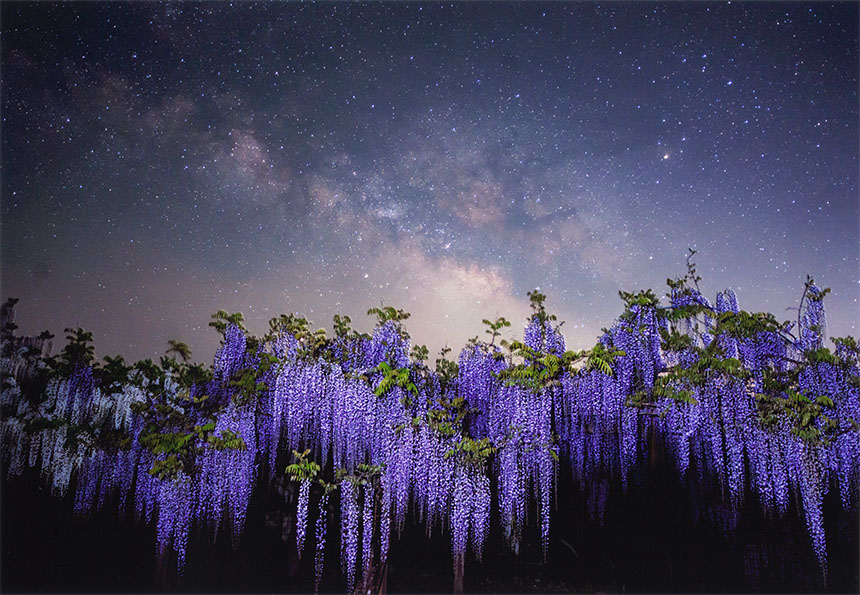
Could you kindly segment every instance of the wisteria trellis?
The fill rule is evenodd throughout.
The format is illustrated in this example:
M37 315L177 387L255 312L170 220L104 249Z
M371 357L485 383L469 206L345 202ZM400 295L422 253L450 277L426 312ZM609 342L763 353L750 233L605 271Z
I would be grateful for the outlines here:
M667 307L645 292L626 296L627 310L603 335L594 351L570 357L558 328L545 313L540 300L519 344L506 346L474 341L460 352L456 374L448 376L409 356L409 339L398 319L381 321L371 336L343 333L323 344L299 327L277 329L262 339L248 336L238 323L226 325L210 378L184 385L168 372L157 377L133 371L124 386L100 387L91 366L79 362L68 375L53 373L41 393L29 396L20 385L23 353L10 352L12 337L4 343L2 449L5 471L9 479L36 467L57 495L74 492L74 510L81 515L110 503L157 524L157 553L175 552L181 573L191 530L217 532L226 526L235 542L240 538L253 489L282 471L289 452L303 449L315 472L298 478L297 545L301 556L311 526L317 587L321 578L331 491L338 492L342 565L348 592L368 583L387 558L390 540L400 533L410 511L425 523L428 534L440 527L449 532L455 571L461 575L468 547L480 558L495 506L510 546L517 551L529 510L536 510L544 552L548 548L554 481L567 468L584 488L593 516L602 517L607 481L617 480L624 488L642 472L649 441L657 434L667 445L680 475L695 473L697 481L722 489L730 524L751 489L767 512L784 516L796 494L820 567L827 572L821 502L831 484L837 485L844 507L855 506L860 467L860 372L856 342L839 339L833 353L824 348L824 291L809 282L794 337L791 326L741 312L731 290L718 294L714 307L689 283L674 283ZM237 379L250 371L253 382L246 391ZM774 383L782 375L793 380L791 385ZM197 437L199 448L182 450Z

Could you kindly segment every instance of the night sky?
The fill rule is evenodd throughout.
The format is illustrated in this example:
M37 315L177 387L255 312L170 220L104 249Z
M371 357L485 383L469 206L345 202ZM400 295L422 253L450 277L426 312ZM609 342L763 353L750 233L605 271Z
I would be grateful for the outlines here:
M120 353L127 358L159 357L172 337L189 342L197 361L210 362L220 336L206 325L215 310L242 311L252 332L263 334L271 317L297 311L330 331L333 313L348 314L363 332L375 322L364 313L382 302L413 313L405 327L434 354L447 342L457 354L468 338L483 333L482 318L506 317L515 323L506 337L520 336L529 311L526 292L538 286L561 321L569 348L588 348L623 310L617 290L666 292L665 279L683 275L688 248L694 248L706 298L732 287L743 309L772 311L781 320L794 319L807 274L833 290L826 303L829 336L858 335L860 299L860 201L858 197L858 3L531 3L379 4L73 3L61 5L3 2L0 43L2 110L2 299L16 296L19 333L57 333L56 353L67 325L94 331L97 355Z

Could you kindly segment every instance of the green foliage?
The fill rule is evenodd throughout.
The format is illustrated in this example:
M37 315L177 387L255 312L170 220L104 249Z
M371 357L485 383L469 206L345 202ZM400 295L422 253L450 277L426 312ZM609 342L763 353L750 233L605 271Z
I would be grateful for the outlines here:
M92 364L95 358L94 354L93 337L92 332L83 330L82 328L67 328L63 331L67 333L66 338L68 342L60 354L57 369L58 375L68 377L77 366Z
M200 364L191 365L183 364L177 371L175 378L179 385L186 389L190 389L194 385L207 383L212 380L213 376L212 370Z
M489 327L485 332L491 335L491 340L489 344L493 345L496 338L501 335L500 329L511 326L511 322L507 321L504 317L498 317L495 322L492 322L488 319L483 319L481 322Z
M828 396L822 395L812 398L792 388L788 388L782 395L776 395L761 393L756 395L759 418L765 427L777 426L787 420L791 426L791 432L810 444L827 444L841 432L833 401ZM853 420L847 420L852 429L857 429L857 423Z
M140 444L158 457L150 471L152 475L165 480L176 478L179 472L192 473L196 456L205 448L243 450L247 447L242 437L228 430L215 434L215 417L223 407L214 402L205 394L195 397L191 397L193 386L212 380L212 371L199 364L191 365L162 356L160 366L148 359L134 363L130 376L131 383L143 389L146 395L146 401L131 403L132 410L143 417L145 425L139 438ZM261 358L260 369L240 370L231 380L238 388L234 397L238 404L251 401L261 388L255 383L256 375L264 373L272 363L269 359ZM196 426L187 412L193 410L207 419L205 423ZM175 393L165 390L165 383L169 377L179 384L179 390Z
M427 360L429 355L429 351L426 345L417 345L412 348L411 357L419 364L423 364L423 362Z
M695 320L698 316L703 315L712 318L716 316L716 311L703 304L696 303L692 303L685 306L677 306L669 308L657 310L658 317L673 323L683 320Z
M698 282L703 279L698 275L695 263L693 259L697 251L691 248L688 248L688 252L686 266L686 274L682 277L674 280L670 279L667 279L667 285L672 289L676 289L683 292L692 285L698 288Z
M693 349L695 345L695 339L692 335L678 332L675 328L669 329L660 327L659 332L661 339L661 347L665 353L681 353Z
M751 313L742 310L737 313L730 311L718 314L713 332L721 334L738 339L756 339L760 333L769 332L780 334L783 327L772 314L763 312Z
M211 315L212 321L207 325L212 327L223 336L226 332L228 326L232 324L244 331L248 330L244 326L244 318L242 312L237 312L231 314L222 309Z
M656 308L659 304L659 300L650 288L634 294L629 292L619 291L619 296L625 303L626 310L630 309L634 306Z
M380 308L372 308L367 311L367 315L373 315L377 316L378 324L380 327L389 321L393 321L396 323L401 323L410 317L411 314L401 309L395 309L394 307L382 305Z
M300 356L311 358L322 356L326 353L329 346L325 329L321 328L314 331L310 328L310 323L307 319L296 314L282 314L269 320L269 332L263 336L262 341L267 342L286 334L292 335L300 344ZM349 317L342 317L335 315L335 331L348 332ZM327 357L331 357L330 352Z
M307 336L300 339L301 342L306 345L306 350L312 357L323 352L328 345L328 341L326 336L326 332L324 328L320 328L312 332Z
M258 380L256 371L252 368L246 368L230 381L230 386L237 389L233 396L233 401L239 405L243 405L256 399L268 390L265 382Z
M405 368L393 369L387 362L383 361L374 370L382 373L382 377L373 392L379 397L384 395L396 386L417 398L419 394L418 388L410 378L410 372L409 368Z
M660 380L663 390L669 390L670 383L676 383L681 386L689 388L696 387L704 387L711 379L720 377L727 382L739 382L744 383L750 377L750 373L737 358L725 358L717 341L712 341L707 348L702 349L697 347L692 348L698 357L691 364L683 366L676 366L670 369L664 380Z
M153 465L148 471L149 474L161 480L171 480L177 478L179 473L184 471L185 467L181 459L174 454L172 454L163 459L156 460Z
M333 317L333 327L336 337L344 338L348 336L352 330L349 325L352 322L350 317L345 315L335 314Z
M533 392L539 392L551 386L558 385L563 374L567 373L574 375L579 373L575 365L585 359L585 364L582 369L587 372L596 369L608 375L613 375L612 365L615 358L624 355L623 351L605 348L601 343L597 343L591 351L567 351L560 357L554 354L535 351L520 341L514 341L509 344L512 357L522 357L522 363L509 366L496 375L508 385L517 385Z
M158 457L148 473L161 479L174 479L180 471L187 473L192 472L195 458L205 448L212 448L218 450L244 450L248 447L242 437L230 430L223 430L216 436L214 419L206 424L192 426L184 413L171 405L148 402L132 404L133 409L144 416L149 422L139 437L140 444Z
M833 338L831 340L837 347L841 347L851 354L856 357L860 356L860 347L854 337L848 336L847 337Z
M546 301L546 295L540 293L538 289L527 292L533 313L529 320L537 319L540 324L542 338L545 331L544 327L547 322L552 322L557 319L556 315L547 313L544 302Z
M547 296L543 294L537 289L527 292L530 302L530 307L532 308L533 314L538 316L541 322L550 321L556 321L556 316L547 314L544 302L546 301Z
M377 483L381 474L384 469L384 465L371 465L363 463L358 465L352 475L344 468L340 468L335 471L334 481L330 485L320 480L320 484L326 489L330 486L338 486L346 480L355 486Z
M210 445L217 450L221 451L226 450L236 450L243 451L247 449L247 445L241 436L229 430L222 430L220 435L209 434L205 439L206 443ZM206 434L201 431L198 435L201 439ZM202 427L207 427L213 424L208 424Z
M578 356L577 360L582 357L587 357L584 369L587 372L593 370L597 370L604 374L609 376L613 375L612 365L617 357L627 355L623 351L612 348L607 348L602 343L598 343L588 352L581 352Z
M427 410L425 420L429 427L441 436L450 437L462 431L466 417L469 415L470 411L464 398L460 397L450 398L446 396L442 396L438 400L434 407ZM416 425L422 422L421 418L415 418L419 421L413 420L413 424Z
M664 376L656 377L654 384L650 390L640 390L633 393L628 397L625 403L627 405L641 410L648 409L654 405L658 399L670 399L677 404L683 404L694 405L699 402L694 398L691 390L679 388L681 384L674 379Z
M186 451L191 441L195 436L194 432L189 433L181 432L164 432L151 431L141 434L140 441L141 446L147 449L155 455L164 454L174 454Z
M464 437L455 443L453 448L446 452L445 458L456 457L463 464L472 466L479 470L483 470L487 468L487 464L491 456L497 452L497 448L493 446L489 438L484 438L477 440L468 437Z
M355 473L353 474L354 482L359 485L365 485L379 479L384 469L384 464L372 465L364 463L361 463L357 465Z
M657 377L651 391L654 396L660 398L669 398L679 403L683 403L691 405L695 405L699 402L692 396L692 391L677 388L668 382L665 377Z
M292 450L295 462L287 466L285 471L290 477L291 481L299 482L305 480L312 480L317 476L321 469L320 465L308 458L311 449L307 449L301 453L295 450Z
M807 279L805 283L804 295L803 297L809 301L822 302L827 295L831 292L831 288L825 288L820 290L819 293L815 294L810 291L814 283L814 279L809 275L807 275ZM801 309L802 307L802 300L801 302Z
M99 385L104 392L109 393L120 391L128 381L129 374L133 368L127 364L121 354L114 357L104 356L105 365L99 371L97 378Z
M701 279L697 272L693 257L697 252L689 248L687 259L687 271L684 276L676 279L667 279L666 282L670 289L667 297L672 297L675 292L681 296L691 296L697 293L700 294L698 283ZM703 304L694 302L682 307L675 307L664 309L657 309L657 314L659 318L672 322L695 319L702 314L712 318L716 316L716 312ZM698 331L698 327L694 325L695 330Z
M307 319L296 314L282 314L269 320L269 325L270 333L266 338L271 338L283 334L290 334L299 340L310 333L309 322Z
M185 343L171 338L168 342L168 348L166 351L167 355L173 353L181 358L183 362L187 362L191 355L190 347Z
M142 388L146 385L151 386L155 385L162 386L167 376L164 370L154 363L150 358L137 361L133 366L131 378L131 383Z
M810 364L827 363L835 366L839 364L838 358L826 347L815 350L810 350L804 353L806 361Z
M280 361L275 355L264 352L258 353L259 362L255 365L235 371L228 385L237 389L234 393L232 398L233 402L240 406L255 402L265 395L269 388L263 378L271 369L280 365Z
M443 390L447 387L452 380L456 379L459 373L459 369L456 362L446 359L445 355L451 351L450 347L446 346L440 350L440 357L436 359L436 368L435 370L439 378L440 384Z

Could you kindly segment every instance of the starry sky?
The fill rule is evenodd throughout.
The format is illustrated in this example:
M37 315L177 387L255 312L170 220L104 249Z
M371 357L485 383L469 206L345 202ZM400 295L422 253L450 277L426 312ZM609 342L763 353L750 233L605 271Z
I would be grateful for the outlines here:
M742 308L793 320L807 273L832 290L827 302L829 336L858 335L860 300L860 200L858 196L858 3L786 3L278 3L1 3L0 27L2 299L20 297L16 321L24 335L50 329L61 347L64 326L94 331L97 355L122 353L128 360L161 355L172 337L189 342L196 361L210 362L220 336L206 324L215 310L242 311L250 331L261 334L275 315L296 311L330 332L333 313L347 314L362 332L373 328L367 309L385 303L413 313L405 327L434 354L447 342L456 354L470 336L483 335L482 319L504 316L515 323L505 337L520 337L529 311L527 291L540 287L571 348L588 348L623 310L616 292L651 288L664 296L666 278L683 276L688 248L694 248L706 298L732 287Z

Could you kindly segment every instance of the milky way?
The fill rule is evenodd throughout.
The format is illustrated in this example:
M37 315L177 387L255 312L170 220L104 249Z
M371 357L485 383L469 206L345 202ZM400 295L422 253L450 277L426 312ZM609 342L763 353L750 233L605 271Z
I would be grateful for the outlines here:
M298 312L330 330L333 313L348 314L361 331L372 327L366 310L383 302L412 312L406 328L434 352L448 342L457 352L469 337L484 333L480 319L504 316L515 322L510 336L521 336L528 310L527 291L539 286L571 347L588 347L623 309L616 292L651 288L663 295L666 278L683 275L688 248L694 249L706 297L732 287L743 309L773 311L780 320L794 318L807 273L832 291L827 300L829 335L857 335L860 300L860 201L858 197L858 4L786 3L622 3L294 4L70 3L2 3L2 297L21 297L16 319L24 334L78 325L94 332L98 354L157 357L174 337L189 342L198 361L209 361L219 337L206 323L215 310L242 311L253 333L280 313Z

